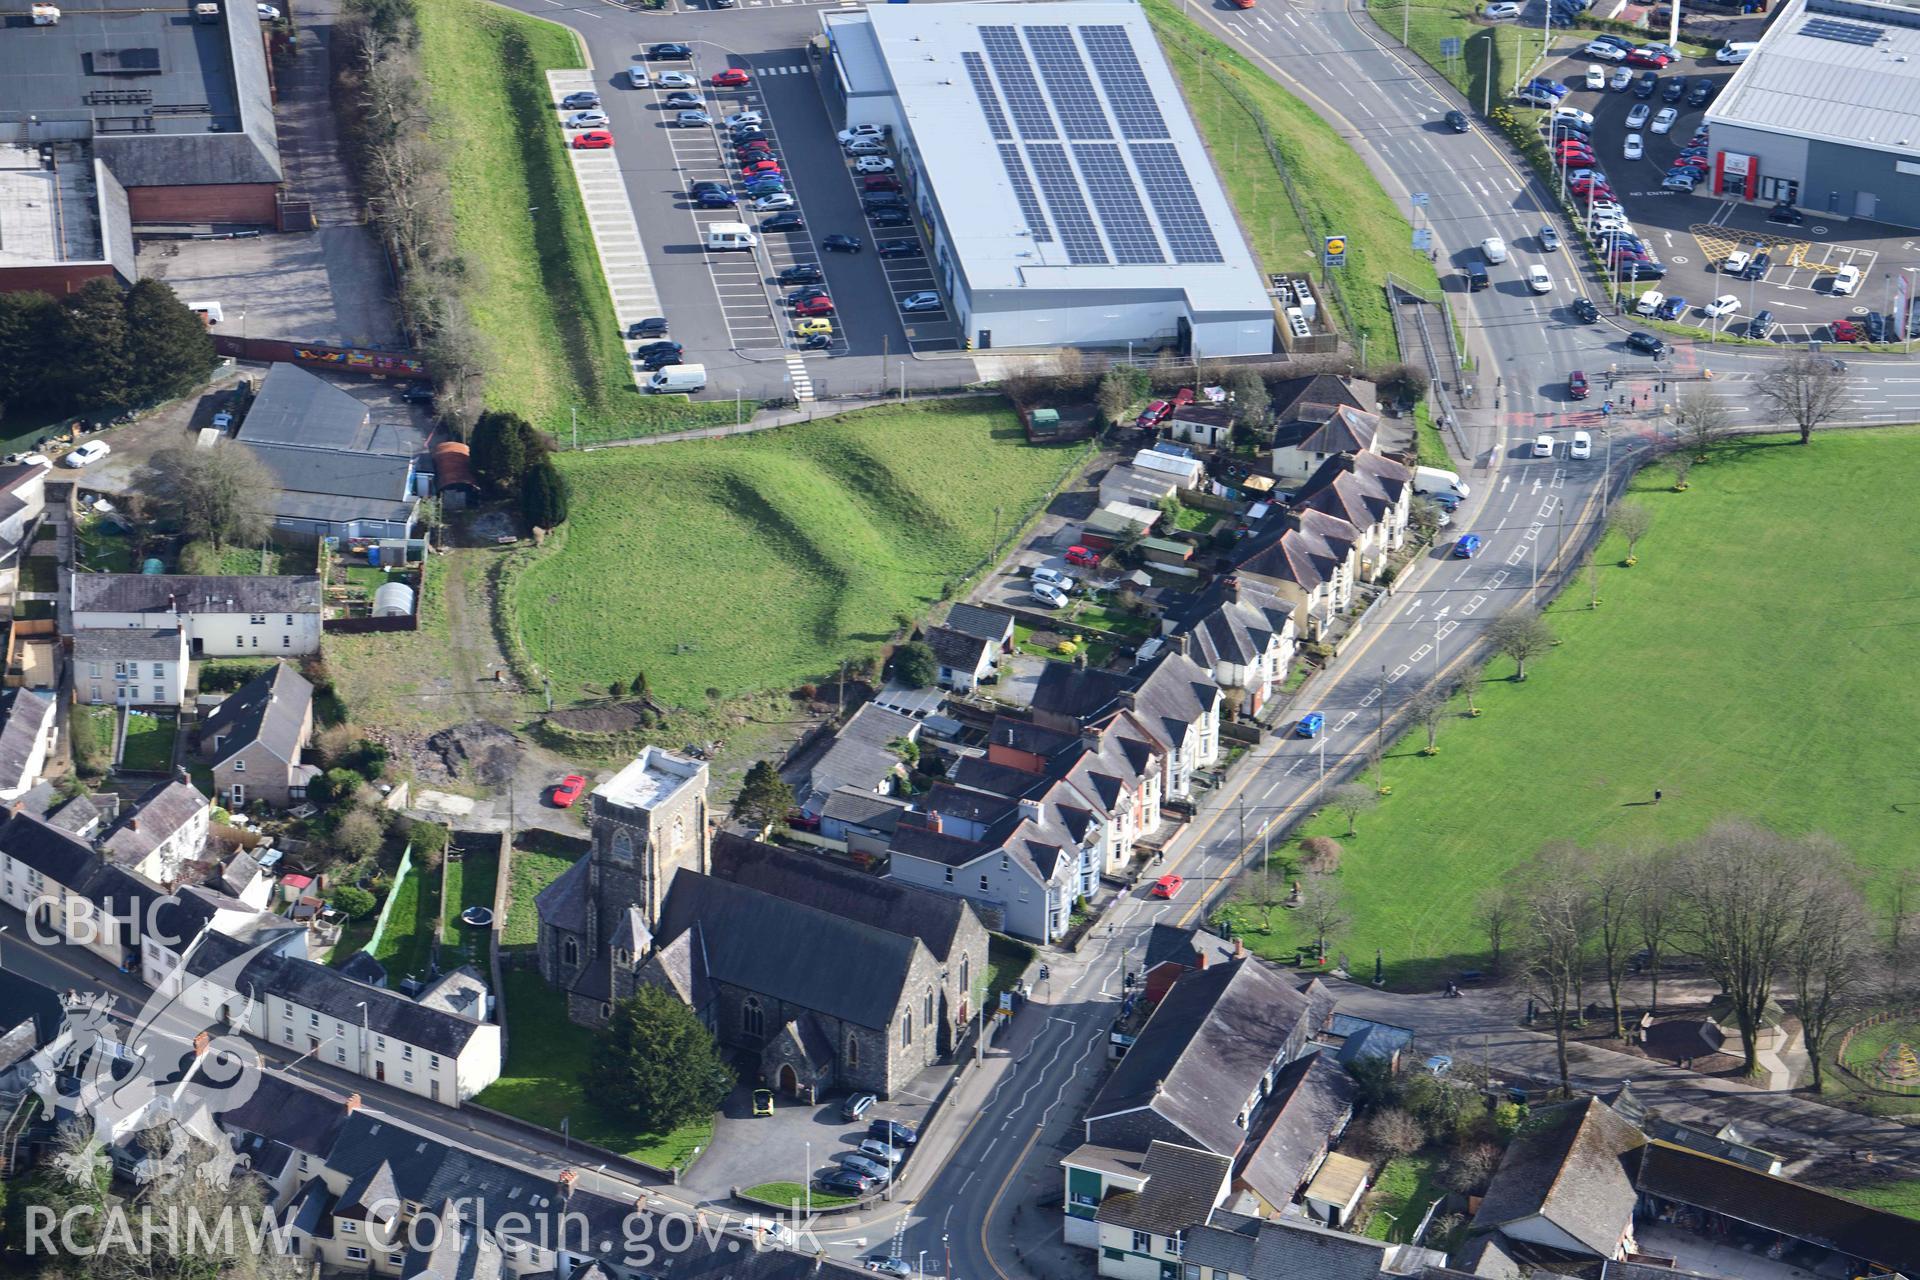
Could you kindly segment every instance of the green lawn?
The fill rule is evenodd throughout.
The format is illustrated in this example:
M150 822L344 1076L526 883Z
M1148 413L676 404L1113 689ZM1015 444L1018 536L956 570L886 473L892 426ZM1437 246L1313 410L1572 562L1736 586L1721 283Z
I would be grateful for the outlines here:
M1345 847L1341 875L1355 923L1332 949L1364 958L1383 948L1390 982L1427 988L1453 969L1483 966L1485 940L1473 923L1474 903L1509 870L1551 841L1628 846L1685 839L1723 816L1745 816L1791 834L1826 832L1848 848L1871 883L1912 864L1913 759L1920 740L1920 685L1905 679L1920 599L1904 586L1920 535L1881 514L1901 507L1920 430L1822 434L1806 449L1775 438L1725 446L1692 472L1690 491L1673 494L1666 474L1643 473L1632 496L1654 515L1635 568L1621 568L1618 543L1602 546L1601 609L1589 611L1584 580L1548 613L1564 644L1533 663L1527 683L1513 684L1509 659L1492 661L1478 719L1451 718L1442 727L1437 758L1421 758L1410 740L1390 748L1385 777L1394 790L1347 840L1343 816L1324 814L1297 833L1335 835ZM1302 939L1283 919L1271 935L1250 934L1249 944L1268 954L1289 954ZM1821 512L1818 539L1794 512Z
M467 851L458 861L450 858L444 863L442 930L442 969L453 965L452 952L457 950L483 976L488 972L487 929L471 927L460 922L460 913L471 907L492 908L497 881L498 857L490 851Z
M742 1189L742 1197L756 1200L785 1209L798 1205L803 1211L809 1207L815 1209L840 1207L854 1202L854 1198L814 1189L809 1193L808 1188L797 1182L770 1182Z
M1824 1189L1860 1204L1920 1220L1920 1179L1899 1179L1864 1187L1832 1187Z
M511 898L508 917L502 930L502 946L531 948L538 943L538 921L534 906L537 895L570 867L579 855L542 840L542 832L536 828L521 832L512 853Z
M37 592L53 592L58 590L58 563L54 558L46 556L30 556L23 561L20 572L19 586L22 591Z
M1434 422L1429 402L1423 398L1414 408L1416 432L1417 465L1434 467L1445 470L1455 469L1457 465L1451 454L1445 439Z
M221 551L218 573L235 576L294 574L309 574L315 572L315 549L311 547L291 547L270 543L263 547L227 547Z
M556 699L646 672L653 695L670 704L699 705L710 686L727 697L819 679L845 658L876 653L898 628L981 568L995 544L995 509L1000 509L999 535L1027 518L1086 451L1028 445L1014 416L997 397L884 407L826 421L739 437L565 456L559 462L573 484L573 509L563 549L531 564L513 581L511 604L519 637L532 661L551 674Z
M137 572L140 566L134 561L132 539L103 517L89 516L79 521L76 527L79 557L85 568L95 572L128 573Z
M646 397L635 389L561 132L555 125L545 71L586 65L572 33L558 26L476 0L417 0L422 62L431 85L432 134L447 149L458 246L472 269L465 300L487 345L486 401L491 408L516 411L565 440L571 440L571 409L577 408L580 440L612 439L733 420L732 402L691 405L681 397Z
M1408 214L1384 191L1342 137L1306 103L1290 95L1263 70L1189 20L1168 0L1146 0L1146 7L1264 272L1319 274L1323 236L1337 234L1350 237L1345 266L1337 271L1356 332L1351 336L1357 348L1365 334L1369 362L1398 358L1384 291L1389 272L1431 295L1439 292L1438 276L1425 253L1412 249ZM1241 92L1273 135L1300 198L1303 213L1297 213L1279 179L1246 102L1223 86L1223 80Z
M587 1097L581 1079L592 1056L595 1033L567 1020L563 996L546 985L535 969L515 968L505 974L509 1047L502 1075L474 1101L557 1131L565 1119L571 1136L661 1168L690 1165L696 1148L704 1149L711 1141L713 1126L711 1117L665 1134L635 1133L631 1124L605 1111Z
M126 734L120 768L131 772L164 773L171 769L177 724L175 716L129 712Z
M1035 951L1030 945L1001 934L989 934L989 943L987 991L983 1006L990 1011L997 1006L1000 993L1012 989L1014 982L1024 974L1035 958Z
M433 940L438 929L440 894L438 873L415 867L395 889L386 928L373 955L386 969L392 982L408 976L426 977Z
M1366 1237L1397 1243L1408 1242L1433 1200L1446 1194L1436 1181L1445 1156L1434 1148L1390 1159L1379 1172L1370 1195L1371 1211L1364 1230Z

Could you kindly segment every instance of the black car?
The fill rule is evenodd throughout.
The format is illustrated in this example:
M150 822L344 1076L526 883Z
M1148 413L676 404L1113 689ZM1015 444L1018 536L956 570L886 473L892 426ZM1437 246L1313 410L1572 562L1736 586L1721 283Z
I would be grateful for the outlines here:
M1887 316L1877 311L1870 311L1864 316L1863 321L1869 342L1880 342L1887 338L1889 325Z
M876 253L880 258L906 258L923 256L923 248L917 240L906 239L880 241L876 245Z
M684 347L676 341L654 341L643 344L635 350L635 358L648 360L661 355L672 355L677 357L683 353Z
M749 142L766 139L767 135L763 129L758 126L744 125L731 130L730 139L736 149Z
M1663 101L1670 104L1680 102L1686 95L1688 82L1685 77L1676 76L1667 81L1662 91L1662 97Z
M1571 305L1571 310L1577 320L1584 324L1591 324L1597 322L1599 318L1599 312L1596 306L1585 297L1575 298Z
M761 229L768 232L777 231L803 231L805 227L803 215L799 210L790 210L778 213L761 224Z
M897 1147L911 1147L917 1143L917 1132L911 1127L899 1122L880 1119L869 1122L866 1136L884 1142L890 1142Z
M407 385L401 392L401 398L407 403L431 405L434 399L434 389L432 384L424 382L415 382Z
M862 249L862 241L858 237L842 234L832 234L823 238L821 245L823 251L834 252L859 253Z
M821 268L815 264L798 264L784 269L777 274L776 281L783 285L795 285L821 282L824 278Z
M1636 331L1627 336L1626 345L1631 351L1656 357L1663 355L1667 348L1663 341L1651 333Z
M1470 131L1470 122L1464 113L1458 110L1449 110L1444 117L1445 123L1454 131L1458 133L1465 133Z
M1770 267L1770 255L1763 252L1753 256L1747 265L1739 274L1739 279L1758 280L1765 276Z
M1784 202L1775 205L1767 214L1767 219L1772 222L1800 225L1805 222L1805 214L1792 205Z
M909 205L905 195L900 193L881 192L863 195L862 202L864 207L870 210L884 208L904 208Z
M1771 334L1775 324L1775 318L1771 310L1763 309L1751 318L1748 325L1748 337L1763 340L1768 338Z
M786 305L790 307L812 298L829 296L829 292L825 287L818 285L813 285L794 289L788 292L785 298Z
M1655 72L1650 70L1642 73L1634 87L1634 93L1637 98L1644 99L1651 98L1657 89L1659 77Z
M681 365L682 361L681 354L665 351L639 359L639 363L644 370L652 372L671 366Z
M690 46L682 43L659 43L647 47L646 52L647 59L659 61L691 61L692 53Z
M889 227L904 227L912 225L911 213L903 208L883 208L869 211L868 218L870 224L876 228Z
M873 1187L874 1180L853 1170L842 1167L826 1171L816 1177L815 1182L822 1189L843 1194L858 1195L863 1194Z
M669 331L668 320L663 317L652 317L635 322L629 329L626 337L630 340L665 337Z
M1694 80L1688 93L1687 100L1689 105L1697 107L1706 105L1714 95L1716 86L1713 80L1702 77Z

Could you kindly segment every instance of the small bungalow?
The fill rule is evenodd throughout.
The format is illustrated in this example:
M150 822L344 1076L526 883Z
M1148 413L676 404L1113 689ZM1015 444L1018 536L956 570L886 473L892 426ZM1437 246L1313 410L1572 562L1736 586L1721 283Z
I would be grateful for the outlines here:
M1001 610L956 602L950 608L942 624L945 628L985 640L1002 652L1010 650L1014 642L1015 624L1012 615Z
M1209 448L1225 448L1231 446L1233 429L1236 419L1232 410L1224 405L1190 403L1175 411L1164 425L1174 439Z
M938 664L937 682L943 687L962 692L971 692L988 679L994 671L1000 650L995 644L979 636L942 626L928 627L923 633L923 639L933 653Z

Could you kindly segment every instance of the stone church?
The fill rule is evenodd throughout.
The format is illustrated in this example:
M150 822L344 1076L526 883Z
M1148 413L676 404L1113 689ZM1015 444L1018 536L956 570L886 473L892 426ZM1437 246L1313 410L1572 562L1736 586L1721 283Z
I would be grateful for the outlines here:
M759 1083L805 1098L838 1088L890 1095L949 1052L984 997L988 975L987 932L968 903L728 835L708 836L706 765L651 748L591 794L591 852L538 896L539 960L542 977L566 994L571 1019L597 1026L642 983L666 987L690 1005ZM712 866L715 842L726 855Z

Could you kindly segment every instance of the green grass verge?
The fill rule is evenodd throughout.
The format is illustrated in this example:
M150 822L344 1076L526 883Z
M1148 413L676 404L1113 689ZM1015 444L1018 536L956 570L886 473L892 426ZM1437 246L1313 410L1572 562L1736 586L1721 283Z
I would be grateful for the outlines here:
M495 854L468 851L458 860L450 859L444 863L442 926L442 968L450 967L452 961L446 950L457 950L482 976L488 972L488 930L465 925L460 920L461 913L472 906L492 910L498 874L498 860Z
M474 1101L558 1132L564 1119L572 1138L597 1145L662 1169L690 1164L696 1150L710 1146L714 1125L711 1116L664 1134L637 1133L630 1122L604 1110L587 1097L582 1081L597 1041L592 1031L567 1020L563 995L547 986L535 970L516 968L506 973L508 1051L502 1075Z
M1444 1157L1439 1151L1429 1149L1391 1159L1381 1168L1371 1194L1371 1210L1363 1233L1369 1238L1397 1243L1408 1243L1432 1201L1446 1194L1437 1180Z
M1457 465L1449 450L1444 437L1434 422L1429 403L1423 400L1415 406L1414 412L1417 464L1447 470L1455 470Z
M1030 945L1002 934L990 934L989 941L987 988L983 1007L989 1010L997 1007L1000 994L1009 990L1033 962L1036 953Z
M1642 473L1631 497L1654 514L1635 568L1618 567L1623 548L1612 540L1600 548L1602 608L1589 610L1584 579L1551 608L1547 619L1564 643L1531 666L1528 682L1512 684L1510 660L1492 662L1477 719L1451 718L1442 726L1437 757L1420 758L1411 739L1390 747L1384 775L1394 790L1348 840L1343 816L1323 813L1296 834L1335 836L1345 848L1340 874L1354 923L1333 949L1360 958L1383 948L1391 983L1427 988L1458 968L1484 967L1485 940L1472 918L1481 895L1549 841L1626 846L1681 841L1722 817L1743 816L1790 834L1827 832L1842 842L1870 881L1911 863L1911 760L1920 741L1920 685L1887 676L1905 667L1920 600L1903 588L1911 538L1886 538L1881 511L1898 507L1908 486L1901 465L1920 437L1910 429L1823 434L1805 449L1775 436L1725 445L1692 472L1690 490L1673 494L1667 472ZM1280 957L1307 939L1280 919L1271 934L1249 933L1250 947ZM1823 511L1820 540L1782 511ZM1817 543L1851 548L1834 556Z
M131 772L162 773L171 769L177 726L175 716L130 712L120 768Z
M513 623L529 658L550 674L556 699L574 698L645 671L654 695L669 704L702 705L709 686L726 696L795 686L834 670L841 659L877 651L899 628L901 615L915 616L983 567L999 536L1028 519L1087 451L1029 445L1013 415L998 398L938 401L873 409L826 421L734 438L564 456L559 463L573 484L573 508L563 549L529 563L510 586Z
M516 411L565 442L571 441L571 410L578 408L581 441L615 439L733 420L732 403L691 404L681 397L647 397L636 390L560 130L555 125L545 71L585 65L574 35L562 27L476 0L417 0L422 62L430 85L431 132L447 152L457 243L472 272L464 298L487 345L486 403L492 408Z
M502 947L533 947L538 943L538 922L535 906L536 896L568 869L580 856L555 844L542 848L539 829L529 829L516 837L521 844L536 846L524 848L517 844L512 853L511 898L508 916L502 931Z
M808 1188L797 1182L769 1182L746 1188L739 1193L741 1197L786 1210L798 1205L803 1211L807 1208L835 1208L854 1203L854 1198L813 1189L810 1194Z
M1338 272L1355 331L1350 336L1358 348L1364 334L1369 362L1399 358L1383 287L1389 273L1434 296L1441 288L1433 265L1424 253L1411 248L1411 224L1337 132L1305 103L1286 92L1264 71L1188 19L1168 0L1146 0L1146 8L1264 272L1318 274L1324 235L1348 235L1347 265ZM1279 179L1255 123L1263 123L1274 138L1301 202L1298 213Z

